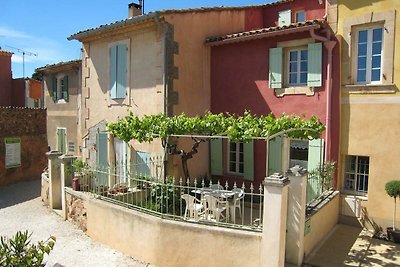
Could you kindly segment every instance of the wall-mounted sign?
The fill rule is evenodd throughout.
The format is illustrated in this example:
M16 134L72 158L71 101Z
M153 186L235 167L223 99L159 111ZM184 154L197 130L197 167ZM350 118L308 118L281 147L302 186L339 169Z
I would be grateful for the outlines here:
M5 164L6 168L13 168L21 166L21 142L20 138L5 138Z

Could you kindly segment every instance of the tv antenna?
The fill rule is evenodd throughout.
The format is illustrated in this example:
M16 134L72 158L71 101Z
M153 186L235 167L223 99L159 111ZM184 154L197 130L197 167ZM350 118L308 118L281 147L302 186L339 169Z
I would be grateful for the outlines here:
M24 50L14 47L6 45L6 47L13 49L17 52L22 53L23 61L23 78L25 78L25 55L32 56L38 57L37 56L39 55L36 53Z

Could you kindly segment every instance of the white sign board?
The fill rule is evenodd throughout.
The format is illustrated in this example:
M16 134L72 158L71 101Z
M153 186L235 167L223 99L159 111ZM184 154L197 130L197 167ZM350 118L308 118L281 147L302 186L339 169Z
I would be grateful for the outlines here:
M6 168L13 168L21 166L21 142L20 138L5 138L5 162Z

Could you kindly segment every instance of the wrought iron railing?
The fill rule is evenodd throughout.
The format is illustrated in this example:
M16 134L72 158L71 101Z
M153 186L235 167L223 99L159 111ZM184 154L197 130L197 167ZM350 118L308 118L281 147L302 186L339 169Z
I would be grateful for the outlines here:
M251 183L247 188L244 183L240 185L234 182L222 184L206 179L187 179L168 177L160 177L157 167L164 163L158 158L153 158L151 161L122 167L122 171L118 171L118 167L98 166L92 170L87 178L87 184L82 187L100 199L143 212L164 218L202 224L212 225L256 231L262 231L263 195L263 185L256 187ZM142 175L138 171L143 165L156 167Z

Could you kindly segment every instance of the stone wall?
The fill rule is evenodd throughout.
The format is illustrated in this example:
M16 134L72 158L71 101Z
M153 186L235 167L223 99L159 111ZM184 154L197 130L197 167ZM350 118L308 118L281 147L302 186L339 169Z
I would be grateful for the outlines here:
M66 198L67 218L80 228L82 231L86 232L87 230L87 220L86 203L87 195L86 197L81 194L86 194L84 193L68 190L66 190Z
M43 171L47 165L47 159L45 153L47 152L48 148L46 132L46 109L37 109L10 107L0 107L0 186L2 186L28 180L39 179ZM7 169L5 166L5 138L9 137L20 138L21 142L21 166Z

